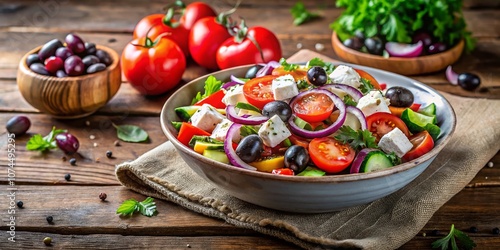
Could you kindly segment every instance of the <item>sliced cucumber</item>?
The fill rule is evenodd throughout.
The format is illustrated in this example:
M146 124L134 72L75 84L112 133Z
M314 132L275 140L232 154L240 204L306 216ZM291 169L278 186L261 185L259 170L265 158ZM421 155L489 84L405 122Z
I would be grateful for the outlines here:
M323 176L327 173L319 169L314 167L309 166L301 172L296 175L299 176L311 176L309 177L318 176Z
M184 121L189 121L190 117L197 111L199 110L201 106L196 106L192 105L194 106L188 106L178 107L174 109L174 110L178 116L180 118ZM216 109L218 112L224 115L226 114L225 111L225 109Z
M179 122L173 121L171 122L174 128L178 131L179 131L181 126L182 126L182 122Z
M419 113L429 116L434 117L436 117L436 106L433 102L425 107L418 110L418 114ZM437 118L436 121L437 123ZM436 124L435 122L434 124Z
M256 107L251 104L242 102L238 102L235 107L241 109L249 110L254 111L260 114L261 112L261 110L260 109Z
M313 130L311 124L310 124L304 120L298 117L295 117L294 121L297 126L303 129L312 131Z
M210 150L206 149L208 150L204 150L203 155L206 157L216 161L228 164L229 162L229 160L225 152L223 151L214 150Z
M372 151L367 154L362 162L360 167L359 172L364 173L366 173L374 171L388 168L393 167L392 161L391 160L384 152L376 150L377 151Z
M408 127L411 132L413 133L417 133L422 131L425 130L425 126L428 124L435 124L437 123L436 116L429 116L419 113L416 112L408 108L403 111L401 118L405 123Z
M194 147L195 143L199 141L200 142L210 143L215 144L223 144L223 142L215 139L208 136L198 136L196 135L192 137L188 145L192 148Z

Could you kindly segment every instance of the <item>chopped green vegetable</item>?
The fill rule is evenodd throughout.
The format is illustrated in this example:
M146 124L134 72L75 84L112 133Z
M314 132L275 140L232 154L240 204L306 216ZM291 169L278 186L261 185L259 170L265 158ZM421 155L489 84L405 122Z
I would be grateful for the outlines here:
M66 130L56 129L55 125L47 136L43 137L42 138L41 134L36 134L31 137L27 143L26 148L27 150L36 151L46 152L48 150L53 149L57 147L55 140L55 136L60 133L66 132Z
M320 18L320 15L318 14L307 11L303 3L302 2L298 2L291 8L291 13L294 18L294 25L298 26L302 24L315 19Z
M298 89L302 90L304 89L308 89L313 85L311 85L305 80L301 80L303 79L297 81L297 85Z
M253 134L258 134L258 132L253 126L247 125L243 125L242 127L241 125L240 131L240 135L243 137Z
M171 122L174 128L178 131L179 131L182 124L182 122L179 122L173 121Z
M401 119L404 121L411 133L417 133L422 131L426 129L435 141L440 133L440 128L436 125L437 121L436 116L428 116L414 111L409 108L406 108L401 115Z
M283 144L285 147L289 147L293 145L290 140L291 139L287 138L283 141Z
M146 131L139 127L134 125L121 125L111 124L116 128L117 132L117 136L120 140L128 142L142 142L147 140L148 138L148 134Z
M458 250L460 249L457 244L457 239L461 244L463 248L463 249L470 250L477 246L476 245L472 239L470 239L468 235L461 231L457 229L456 230L453 223L451 227L449 234L443 238L435 241L432 244L432 248L441 248L441 250L445 250L449 249L450 242L452 250Z
M361 92L365 95L370 92L370 91L374 89L374 87L370 82L370 81L364 78L361 78L361 84L359 88Z
M343 125L338 131L338 134L334 138L343 143L348 143L351 147L357 151L359 151L364 148L379 148L375 140L377 139L373 135L368 129L362 130L355 130L348 126Z
M224 142L220 141L210 137L211 136L202 136L194 135L191 139L188 144L191 148L193 148L196 142L204 142L214 144L224 144Z
M436 104L434 103L432 103L422 108L417 112L428 116L435 116L436 114Z
M222 85L222 81L217 80L214 76L211 75L206 79L204 89L205 91L203 95L199 91L197 94L193 99L191 103L192 104L194 104L199 101L207 97L221 89Z
M298 69L299 65L293 64L291 64L287 63L287 62L285 58L281 58L279 62L284 68L285 71L293 71L297 69Z
M397 156L394 152L390 152L392 153L386 154L386 155L390 161L391 161L394 166L401 164L401 158Z
M249 103L239 102L235 105L236 108L248 110L253 111L260 113L261 113L261 110L253 105Z
M322 59L318 58L314 58L310 60L307 65L308 67L319 66L324 68L328 76L335 68L335 65L331 63L327 62L324 62Z
M139 212L143 215L150 217L156 214L156 205L153 198L149 197L147 197L144 201L140 202L134 199L130 199L123 202L119 207L116 212L117 214L124 215L131 215L135 213L135 212Z
M357 103L354 101L350 95L345 95L343 99L343 101L346 105L351 106L352 106L356 107Z
M303 171L296 175L299 176L311 176L309 177L316 176L323 176L327 173L317 168L309 166L307 166Z

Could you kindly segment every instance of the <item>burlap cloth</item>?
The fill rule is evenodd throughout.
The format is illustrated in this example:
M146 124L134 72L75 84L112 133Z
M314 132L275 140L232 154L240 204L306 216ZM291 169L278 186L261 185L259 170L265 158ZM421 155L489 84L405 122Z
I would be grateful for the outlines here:
M426 170L406 187L386 197L365 205L354 207L343 211L313 215L286 213L256 206L232 197L205 181L190 169L176 152L172 144L167 142L153 149L131 162L125 162L116 167L116 176L123 185L139 193L176 203L190 210L209 216L222 219L235 226L252 229L258 232L280 238L305 248L312 249L335 248L333 247L372 249L396 249L414 237L440 207L469 183L477 173L500 150L500 100L492 100L464 98L443 93L455 110L457 117L456 131L449 143ZM306 61L311 58L301 58L294 61Z

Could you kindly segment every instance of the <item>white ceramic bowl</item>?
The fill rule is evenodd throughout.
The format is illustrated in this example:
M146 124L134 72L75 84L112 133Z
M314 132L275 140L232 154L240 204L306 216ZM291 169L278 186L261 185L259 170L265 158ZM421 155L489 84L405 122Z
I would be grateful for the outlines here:
M388 195L402 188L413 180L426 169L436 156L446 145L455 129L456 121L453 109L444 97L428 86L407 77L384 71L362 66L351 65L366 71L372 75L380 82L387 83L389 87L396 85L406 87L414 93L416 102L426 105L433 102L437 105L437 113L441 134L433 149L423 156L406 163L391 168L370 173L365 173L316 177L284 176L248 170L217 162L200 155L181 143L176 138L177 132L170 122L179 120L173 108L188 105L198 91L203 90L204 82L208 76L203 76L188 83L177 91L166 101L160 116L162 129L168 138L191 169L204 179L215 186L224 190L233 196L245 201L268 208L291 212L308 213L317 213L335 211L371 202ZM242 77L250 66L242 66L213 73L216 78L222 80L228 80L231 74Z

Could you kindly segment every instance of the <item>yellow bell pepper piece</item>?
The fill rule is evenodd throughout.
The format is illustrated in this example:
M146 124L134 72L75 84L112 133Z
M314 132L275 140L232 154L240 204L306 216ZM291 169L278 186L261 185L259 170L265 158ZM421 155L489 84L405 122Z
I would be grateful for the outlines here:
M254 167L259 171L266 172L271 172L275 169L284 168L284 156L279 156L274 158L266 159L261 161L253 162L252 162L248 164Z

